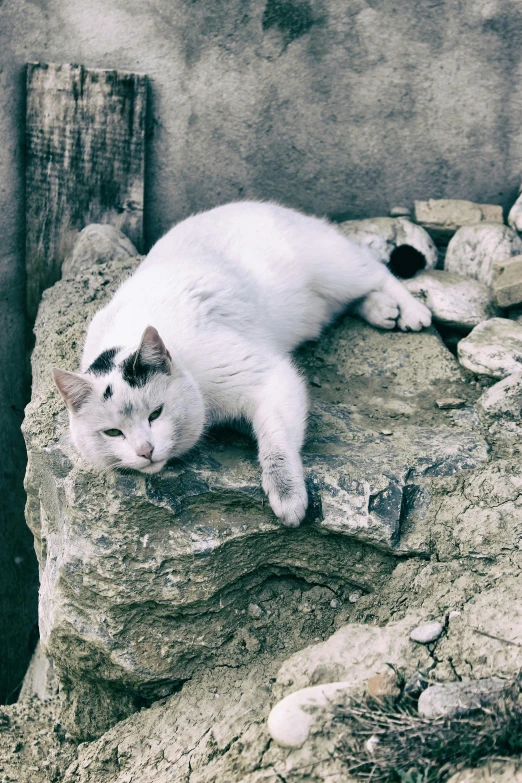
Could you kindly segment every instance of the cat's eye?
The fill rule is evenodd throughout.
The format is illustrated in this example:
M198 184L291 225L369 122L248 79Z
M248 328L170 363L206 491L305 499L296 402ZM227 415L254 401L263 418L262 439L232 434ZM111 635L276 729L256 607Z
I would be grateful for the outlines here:
M153 411L150 415L148 419L149 423L153 421L158 418L161 414L164 406L160 406L160 407Z
M104 431L104 435L105 434L110 437L116 437L121 436L124 434L121 430L113 428L114 429L109 429Z

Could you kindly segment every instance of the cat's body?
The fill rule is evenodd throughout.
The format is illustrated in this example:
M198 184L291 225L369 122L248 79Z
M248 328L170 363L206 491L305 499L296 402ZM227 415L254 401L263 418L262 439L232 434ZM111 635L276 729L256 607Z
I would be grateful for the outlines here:
M277 516L287 525L297 525L305 514L307 499L300 456L307 416L307 391L288 354L301 342L318 336L324 326L356 299L358 313L376 326L417 330L430 324L430 315L371 253L346 239L328 223L272 204L240 201L186 219L164 236L152 249L133 276L122 284L109 304L95 315L88 328L80 375L55 370L55 380L69 408L73 441L81 454L100 467L130 467L149 473L160 471L167 459L187 451L199 438L205 426L223 420L245 418L251 423L258 442L264 489Z

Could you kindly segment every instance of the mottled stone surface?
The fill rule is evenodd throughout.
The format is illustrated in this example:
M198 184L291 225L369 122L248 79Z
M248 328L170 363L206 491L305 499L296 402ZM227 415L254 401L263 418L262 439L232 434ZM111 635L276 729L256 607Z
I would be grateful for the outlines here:
M280 783L281 779L289 779L298 783L333 783L337 780L353 783L337 753L328 752L335 749L336 729L331 722L331 709L314 711L313 720L306 722L302 748L283 748L271 742L266 722L272 705L287 695L308 687L326 684L325 689L333 697L331 682L342 679L354 685L353 693L359 697L364 693L367 681L373 674L389 672L391 664L405 670L429 667L431 659L427 651L408 642L408 630L418 617L414 617L380 628L357 624L342 628L322 644L316 644L291 657L282 665L261 655L248 676L242 666L219 673L218 698L208 688L216 682L216 673L207 671L185 685L181 692L126 720L95 742L82 745L76 762L70 768L65 778L66 783L123 783L130 778L146 783L169 783L173 780L186 780L190 783L210 783L216 781L231 783ZM118 754L118 768L110 767L106 762Z
M260 653L233 668L201 669L181 691L117 725L97 741L82 745L64 780L68 783L127 783L130 778L146 783L169 783L174 779L197 783L225 780L229 783L279 783L283 779L304 783L353 782L334 750L345 726L332 724L324 714L315 714L308 738L300 749L282 749L270 743L266 722L271 704L302 688L343 680L354 682L354 693L361 694L369 677L390 671L390 663L406 681L456 683L461 680L517 677L522 661L520 594L522 575L520 505L522 489L522 467L511 460L498 460L452 477L429 479L426 488L433 500L425 510L424 526L417 517L416 533L425 535L432 561L411 557L400 562L380 593L365 594L355 605L340 612L349 621L324 642L307 647L278 663L273 651ZM447 617L445 633L430 650L409 640L410 630L428 616ZM509 783L514 768L499 764L492 775L472 770L459 783ZM306 593L306 604L315 607L315 623L327 604L316 600L317 587ZM303 616L286 594L287 610L297 618ZM274 607L262 594L255 599L270 612ZM258 622L249 625L249 633L259 633Z
M343 234L358 244L370 247L379 255L381 261L385 263L389 261L391 252L398 246L406 244L415 248L426 258L426 269L432 269L436 266L438 259L438 251L432 239L424 229L405 217L380 217L368 219L347 221L340 223L338 227Z
M482 321L501 315L502 311L495 305L490 288L477 280L471 280L464 276L441 270L433 270L419 273L411 279L404 281L405 286L415 297L419 299L431 310L434 320L438 323L464 331L471 329Z
M481 281L491 287L495 276L494 265L522 252L522 240L512 228L496 223L484 223L461 227L449 242L444 265L445 270Z
M469 335L458 343L458 355L460 363L467 369L475 373L501 379L518 372L522 369L522 325L509 319L499 318L493 318L476 326Z
M80 735L91 736L130 710L138 698L154 699L170 692L219 651L241 625L241 612L247 609L252 591L273 574L290 573L308 582L369 592L379 590L396 563L396 555L425 551L405 548L401 537L423 481L475 467L488 458L488 448L468 408L452 419L434 405L441 396L473 397L473 390L463 381L458 365L432 330L419 334L383 333L351 318L327 332L316 347L302 348L297 361L311 377L319 376L321 386L312 386L312 404L308 437L303 452L311 500L307 523L295 532L280 527L261 492L259 471L252 443L231 433L219 433L159 475L97 473L79 458L68 441L66 415L48 372L51 365L76 368L86 322L137 262L120 258L58 284L46 293L36 326L37 344L33 357L34 386L24 428L29 453L27 519L34 533L41 567L40 621L43 646L53 659L69 697L69 719Z

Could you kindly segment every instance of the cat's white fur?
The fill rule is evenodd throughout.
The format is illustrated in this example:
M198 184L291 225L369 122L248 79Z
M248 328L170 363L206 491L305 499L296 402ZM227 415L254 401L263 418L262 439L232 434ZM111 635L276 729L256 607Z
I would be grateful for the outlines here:
M383 329L419 330L430 324L431 316L426 307L414 299L372 252L344 238L329 222L269 203L241 202L222 206L184 220L159 240L131 278L123 283L107 306L97 313L88 327L80 374L55 370L55 380L69 408L72 438L80 454L99 467L129 467L148 473L158 472L169 458L184 453L197 442L206 426L223 420L248 419L257 438L263 486L275 514L287 525L296 527L306 514L307 496L300 453L305 431L308 404L305 384L292 362L290 352L303 341L317 337L325 326L352 302L362 318ZM144 386L133 386L123 379L121 363L140 346L140 362L150 362L151 374ZM87 369L104 350L119 347L108 372L96 376ZM149 423L149 414L163 406L160 416ZM110 437L104 431L121 429L122 436ZM110 386L111 397L102 398Z

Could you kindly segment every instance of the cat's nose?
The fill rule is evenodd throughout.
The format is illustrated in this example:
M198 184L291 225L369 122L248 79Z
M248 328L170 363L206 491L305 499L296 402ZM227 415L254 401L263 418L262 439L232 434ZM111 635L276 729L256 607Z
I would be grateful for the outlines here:
M151 460L154 448L151 444L148 443L141 446L137 451L137 455L145 458Z

